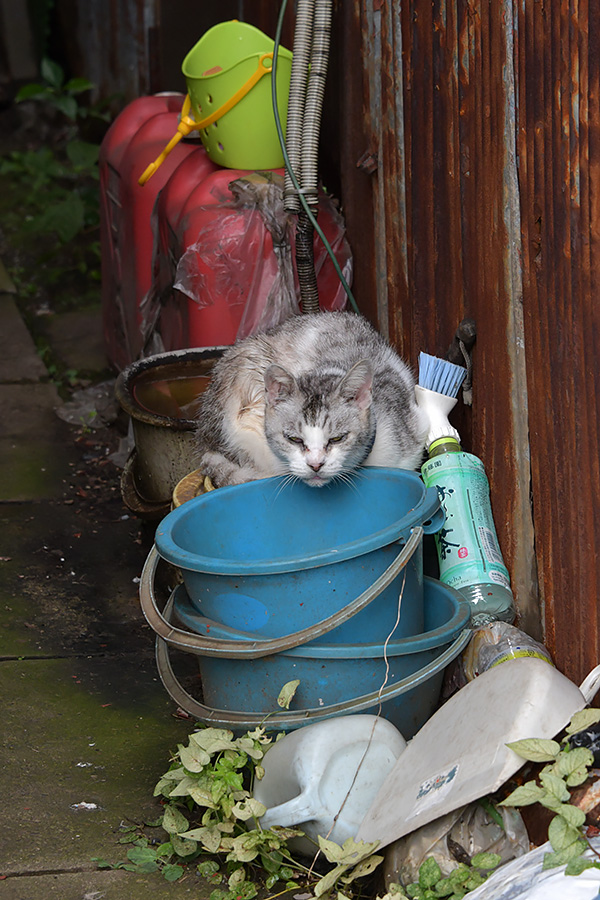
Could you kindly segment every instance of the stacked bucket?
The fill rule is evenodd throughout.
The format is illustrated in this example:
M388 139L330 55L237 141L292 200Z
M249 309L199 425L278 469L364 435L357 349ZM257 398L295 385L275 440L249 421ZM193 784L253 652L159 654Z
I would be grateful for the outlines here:
M190 500L169 513L157 528L156 542L144 569L140 593L143 611L157 635L158 669L167 691L180 706L199 719L239 731L265 723L268 728L287 730L339 715L381 712L407 739L413 736L437 707L445 666L461 652L469 638L470 607L456 591L423 574L423 534L437 531L444 521L436 489L426 489L417 473L399 469L365 468L351 483L337 482L318 489L277 477L219 489ZM171 646L198 656L203 695L201 701L187 693L174 675L169 657ZM155 574L160 558L178 568L183 580L160 613L155 593ZM281 710L276 702L284 683L299 681L290 709Z

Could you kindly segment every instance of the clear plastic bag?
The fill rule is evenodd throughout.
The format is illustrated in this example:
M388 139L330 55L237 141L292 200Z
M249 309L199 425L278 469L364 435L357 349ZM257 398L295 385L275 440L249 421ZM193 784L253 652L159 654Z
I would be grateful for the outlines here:
M200 346L224 345L279 324L300 311L300 292L295 263L295 218L283 210L283 178L278 172L251 172L232 179L230 174L218 172L207 178L203 186L202 201L195 205L190 201L178 219L158 198L153 215L154 243L153 266L153 284L142 305L143 332L148 346L154 332L159 330L165 349L174 349L192 344ZM345 226L336 204L324 191L320 191L318 219L348 284L352 282L352 256L345 234ZM320 238L314 237L315 270L321 308L329 310L344 309L348 298Z
M593 755L594 761L594 766L600 767L600 723L596 723L588 728L570 736L569 743L572 747L584 747L590 750Z
M208 223L198 234L196 242L186 249L178 262L174 287L195 302L200 308L225 300L229 307L243 305L244 309L237 334L241 338L280 323L299 310L294 288L291 249L288 237L288 218L283 209L281 185L257 173L232 181L229 187L233 197L223 197L222 203L208 211ZM217 228L212 212L218 208L220 217Z
M474 631L472 639L462 655L466 678L469 682L486 670L505 661L521 657L534 657L544 659L552 665L552 659L545 646L514 626L500 621L495 621Z

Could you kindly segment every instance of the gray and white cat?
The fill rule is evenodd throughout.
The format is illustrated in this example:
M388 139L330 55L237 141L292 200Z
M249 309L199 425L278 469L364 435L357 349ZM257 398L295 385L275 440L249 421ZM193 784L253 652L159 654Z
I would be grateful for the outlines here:
M274 475L291 475L314 487L320 487L337 477L341 479L361 465L414 468L421 462L428 428L427 416L415 403L413 376L405 363L363 317L349 312L323 312L293 317L267 332L250 336L228 349L213 369L212 379L200 405L197 433L198 467L218 486L245 482Z

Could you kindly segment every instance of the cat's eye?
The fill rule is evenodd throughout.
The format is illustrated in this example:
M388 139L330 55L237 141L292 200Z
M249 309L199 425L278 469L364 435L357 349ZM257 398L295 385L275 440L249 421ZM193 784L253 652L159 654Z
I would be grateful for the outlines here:
M292 443L301 445L303 442L302 438L294 435L286 434L286 439Z
M330 438L328 442L330 444L339 443L343 441L347 438L348 435L349 434L346 433L336 436Z

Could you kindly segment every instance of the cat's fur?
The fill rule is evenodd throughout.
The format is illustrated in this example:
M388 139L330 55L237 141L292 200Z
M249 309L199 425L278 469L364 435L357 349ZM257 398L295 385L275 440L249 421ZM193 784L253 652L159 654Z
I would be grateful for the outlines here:
M216 485L235 484L273 475L292 475L317 488L364 465L414 468L421 462L428 426L426 414L415 404L413 377L408 367L363 317L347 312L320 313L294 316L270 331L248 337L229 348L215 366L209 387L202 398L198 419L198 466Z

